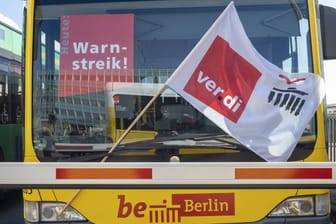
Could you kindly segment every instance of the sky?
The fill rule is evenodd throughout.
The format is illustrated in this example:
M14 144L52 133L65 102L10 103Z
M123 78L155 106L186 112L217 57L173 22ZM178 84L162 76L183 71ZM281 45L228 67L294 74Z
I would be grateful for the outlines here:
M324 61L323 65L324 65L325 76L326 88L326 100L327 104L332 105L336 105L336 93L335 89L336 83L336 60L327 60L329 61ZM10 18L21 28L22 26L22 11L24 3L24 1L22 0L0 0L0 13ZM336 8L336 0L320 0L319 3L325 5L330 6Z
M22 20L24 1L22 0L0 0L0 13L11 19L21 28L22 28Z

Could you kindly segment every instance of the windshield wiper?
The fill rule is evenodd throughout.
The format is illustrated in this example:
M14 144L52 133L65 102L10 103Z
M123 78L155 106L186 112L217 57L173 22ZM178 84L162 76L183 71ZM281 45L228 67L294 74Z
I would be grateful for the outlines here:
M160 136L150 140L139 141L135 142L123 143L116 148L111 155L108 154L108 152L97 152L93 154L91 153L88 155L79 156L75 158L70 158L59 160L60 161L65 161L80 162L96 160L103 157L108 156L112 156L113 154L122 152L123 153L131 151L143 151L151 149L155 149L159 151L164 150L169 150L183 148L202 148L206 149L210 148L235 150L239 151L248 149L242 145L238 142L228 135L224 134L211 134L189 133L175 136Z
M132 150L136 149L140 150L142 149L157 148L155 149L178 147L191 148L195 147L202 148L215 148L238 149L236 150L246 149L245 147L228 135L224 134L211 134L213 135L205 134L184 134L176 136L170 137L164 136L166 137L158 137L154 139L150 140L141 141L122 144L116 149L116 151L123 150Z

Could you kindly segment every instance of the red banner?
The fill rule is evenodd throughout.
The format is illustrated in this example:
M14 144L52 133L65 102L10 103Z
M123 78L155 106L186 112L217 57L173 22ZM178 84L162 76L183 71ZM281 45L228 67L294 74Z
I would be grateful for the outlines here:
M64 96L94 92L103 91L107 82L115 81L126 82L133 82L133 64L134 60L133 56L134 45L133 41L134 35L134 14L112 14L110 15L69 15L61 17L60 48L60 65L59 88L59 95Z

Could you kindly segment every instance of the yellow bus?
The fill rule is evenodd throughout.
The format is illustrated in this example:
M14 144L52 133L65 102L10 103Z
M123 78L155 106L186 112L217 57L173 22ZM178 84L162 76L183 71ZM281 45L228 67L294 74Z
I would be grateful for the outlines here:
M24 162L102 162L132 167L136 164L146 167L174 164L184 167L195 167L194 175L203 167L231 162L266 162L224 132L173 91L166 88L149 107L114 151L108 153L125 131L229 3L229 0L154 0L132 1L94 0L27 0L24 38ZM137 185L132 184L132 177L148 177L145 168L142 173L118 172L118 178L123 184L111 189L23 189L25 223L175 223L326 223L330 223L330 195L328 189L241 189L229 189L222 185L204 184L177 184ZM320 12L316 0L241 0L234 3L249 38L261 55L286 72L311 72L322 75L321 63L323 53L327 59L335 56L334 46L328 47L328 40L335 40L320 34ZM307 126L288 162L297 161L327 161L324 108L322 104ZM326 27L328 23L323 22L322 31L331 31ZM330 10L323 10L323 18L327 18ZM213 170L199 175L211 177Z

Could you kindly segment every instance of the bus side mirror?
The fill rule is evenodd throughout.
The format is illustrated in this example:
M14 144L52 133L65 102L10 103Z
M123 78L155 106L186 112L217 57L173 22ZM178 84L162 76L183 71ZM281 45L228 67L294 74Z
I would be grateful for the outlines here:
M320 14L320 19L321 33L323 52L323 59L336 59L336 31L335 27L336 15L336 9L328 6L321 5L319 6Z

